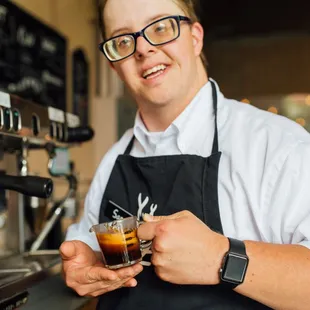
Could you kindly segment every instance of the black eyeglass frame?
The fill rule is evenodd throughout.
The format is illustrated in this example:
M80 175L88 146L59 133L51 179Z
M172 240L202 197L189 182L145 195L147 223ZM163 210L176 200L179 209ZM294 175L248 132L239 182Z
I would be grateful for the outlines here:
M190 23L191 23L191 19L189 17L178 15L174 15L170 16L167 16L157 20L149 24L140 31L132 33L126 33L115 36L109 39L104 41L99 44L99 49L105 56L110 62L115 62L123 60L133 55L136 51L137 42L137 38L141 36L150 44L153 46L158 46L166 44L171 42L177 39L180 35L180 22L182 21L186 21ZM166 42L162 43L155 44L151 42L150 41L145 34L145 30L149 27L163 20L169 19L172 18L177 22L178 30L178 35L174 38ZM106 53L104 49L104 45L108 42L122 36L131 36L134 38L134 42L135 44L133 52L126 56L120 59L116 60L110 60Z

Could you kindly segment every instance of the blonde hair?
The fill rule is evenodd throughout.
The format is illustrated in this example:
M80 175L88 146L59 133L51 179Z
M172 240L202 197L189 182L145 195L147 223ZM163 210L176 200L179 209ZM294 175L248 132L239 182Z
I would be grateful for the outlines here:
M190 18L193 23L195 22L199 22L200 21L196 12L197 9L198 11L198 5L199 5L197 0L171 0L174 2L181 8L185 15L186 16ZM103 12L108 0L99 0L99 17L98 15L99 22L99 26L102 33L103 40L107 39L106 36L105 26L103 18ZM200 56L203 63L206 68L207 65L207 60L203 50Z

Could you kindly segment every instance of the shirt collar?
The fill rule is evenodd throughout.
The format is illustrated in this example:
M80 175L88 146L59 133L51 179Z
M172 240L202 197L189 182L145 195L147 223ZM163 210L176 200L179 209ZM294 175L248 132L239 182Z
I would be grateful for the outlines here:
M183 112L177 117L173 123L177 128L179 133L177 139L177 143L181 153L189 153L188 149L191 149L192 142L197 141L196 137L199 135L199 131L201 131L202 127L209 123L208 121L212 118L213 113L212 94L211 83L207 82L200 90Z
M167 137L175 136L176 142L179 149L182 154L187 154L193 140L195 142L195 139L204 125L209 124L211 130L215 123L209 121L213 119L213 107L211 83L208 81L199 91L188 106L185 109L172 123L164 132L158 133L153 133L148 131L143 122L139 113L139 112L136 113L135 122L133 131L135 136L147 154L148 153L153 152L156 147L155 142L160 143L161 139L165 139ZM155 135L157 139L152 139Z

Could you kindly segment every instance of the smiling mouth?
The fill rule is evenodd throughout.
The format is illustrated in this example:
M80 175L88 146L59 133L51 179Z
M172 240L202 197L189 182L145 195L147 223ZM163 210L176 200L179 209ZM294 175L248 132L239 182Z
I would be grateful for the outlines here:
M154 78L164 73L164 72L167 67L166 65L162 64L161 64L154 67L143 72L142 77L147 80L150 79Z

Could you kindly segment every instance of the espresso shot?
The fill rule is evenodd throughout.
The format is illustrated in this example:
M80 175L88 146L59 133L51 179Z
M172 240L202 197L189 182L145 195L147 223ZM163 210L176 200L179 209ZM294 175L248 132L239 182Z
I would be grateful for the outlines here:
M139 240L137 236L137 230L136 228L130 229L124 232L100 232L96 233L97 238L98 242L103 254L106 266L111 269L114 269L135 264L141 260L141 255L140 244Z

